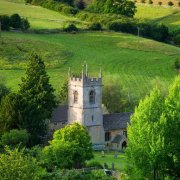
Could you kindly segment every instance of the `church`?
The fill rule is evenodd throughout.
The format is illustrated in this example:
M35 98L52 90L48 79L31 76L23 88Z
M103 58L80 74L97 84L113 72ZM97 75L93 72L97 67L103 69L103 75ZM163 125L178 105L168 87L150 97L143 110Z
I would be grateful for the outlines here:
M130 117L132 113L124 113L104 114L102 107L102 90L103 86L102 81L102 73L101 68L99 74L96 78L89 76L88 71L87 64L86 67L82 69L81 77L73 76L70 68L68 74L68 105L61 105L56 108L53 112L52 117L50 121L50 129L52 132L63 127L68 124L72 124L72 123L76 122L87 127L94 149L97 150L107 149L112 150L121 150L126 147L127 139L127 125L130 121Z

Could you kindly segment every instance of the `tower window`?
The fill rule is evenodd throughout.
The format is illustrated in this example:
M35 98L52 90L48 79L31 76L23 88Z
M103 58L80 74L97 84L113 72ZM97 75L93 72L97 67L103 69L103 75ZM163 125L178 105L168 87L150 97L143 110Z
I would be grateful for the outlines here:
M74 103L77 104L78 102L78 92L76 90L74 93Z
M89 96L89 103L91 104L95 104L95 91L91 90L93 91L90 91Z
M92 121L94 121L94 116L92 114Z

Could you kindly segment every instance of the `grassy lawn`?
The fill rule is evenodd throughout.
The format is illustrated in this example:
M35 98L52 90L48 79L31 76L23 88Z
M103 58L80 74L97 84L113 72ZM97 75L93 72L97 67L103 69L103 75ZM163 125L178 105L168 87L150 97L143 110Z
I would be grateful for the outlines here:
M140 98L144 97L152 88L155 85L159 85L165 87L171 83L176 74L174 67L174 61L180 54L180 48L154 41L126 34L114 33L89 33L67 34L48 34L44 35L36 34L10 33L2 33L3 41L2 46L0 46L0 74L6 81L8 86L14 90L18 90L18 84L21 78L24 74L24 69L26 65L28 54L31 50L37 51L43 58L48 68L48 72L51 78L51 82L57 91L67 77L68 67L71 66L74 72L81 72L82 66L86 60L89 67L90 74L93 76L97 76L99 71L100 66L102 66L103 72L103 83L105 85L113 81L122 86L126 90L127 94L134 102L138 102Z
M30 22L32 30L33 29L53 29L60 28L64 27L67 23L75 23L78 27L84 26L84 23L80 21L76 18L64 15L57 12L46 9L39 6L25 5L26 4L21 1L23 0L16 1L18 0L8 0L10 1L4 0L0 0L0 14L5 14L10 15L16 13L20 14L21 16L26 17Z
M104 166L104 162L105 163L107 164L109 169L111 169L112 165L113 162L114 164L114 166L116 170L123 171L125 166L125 154L123 153L118 152L118 154L117 158L114 158L114 156L115 152L105 152L105 157L102 157L101 152L94 152L94 159L90 160L91 161L96 161L100 163Z
M148 21L162 23L166 25L172 29L180 28L180 8L167 7L161 6L146 5L142 5L138 4L137 7L137 11L135 15L135 19L136 18L143 20L147 20Z

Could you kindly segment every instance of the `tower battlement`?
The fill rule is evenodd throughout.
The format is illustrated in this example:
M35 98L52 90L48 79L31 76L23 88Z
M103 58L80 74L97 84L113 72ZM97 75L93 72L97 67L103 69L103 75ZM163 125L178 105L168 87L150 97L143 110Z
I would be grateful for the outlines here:
M68 76L69 78L69 83L73 84L86 86L87 84L87 86L96 85L102 85L102 72L100 68L100 70L99 77L89 77L88 73L88 69L86 64L86 69L84 74L84 68L83 66L82 72L80 76L73 76L71 73L71 69L69 68Z

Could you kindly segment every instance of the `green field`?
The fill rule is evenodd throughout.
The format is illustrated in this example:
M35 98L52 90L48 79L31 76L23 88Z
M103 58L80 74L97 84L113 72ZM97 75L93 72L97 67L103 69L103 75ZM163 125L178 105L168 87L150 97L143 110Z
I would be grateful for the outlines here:
M103 81L105 85L113 81L126 89L127 95L136 102L150 91L155 84L165 86L172 82L176 74L174 67L174 62L176 58L180 56L180 48L154 41L126 34L102 32L92 33L64 34L34 34L14 33L2 33L3 39L0 48L0 57L1 67L0 74L6 81L8 86L17 91L21 77L24 75L24 69L26 65L28 53L33 50L37 51L43 58L48 68L48 72L51 78L51 82L57 91L58 91L63 81L67 78L68 66L72 67L73 72L80 72L84 62L88 63L90 74L98 76L100 66L102 66L103 74Z
M10 1L4 0L0 0L0 14L4 14L9 15L16 13L20 14L21 16L26 17L30 22L32 30L33 29L58 29L64 27L66 24L71 23L75 23L77 26L82 27L84 26L84 23L80 21L76 18L68 16L66 16L57 12L46 9L39 6L25 5L25 3L22 3L22 0L16 1L18 0L8 0Z
M118 154L117 158L114 158L114 156L115 152L105 152L105 157L102 157L102 156L101 152L94 152L94 159L90 160L91 161L95 161L101 163L101 165L105 166L104 165L105 162L107 164L109 169L111 169L112 165L113 162L114 164L115 170L123 171L125 166L125 154L123 153L118 152Z
M142 20L146 20L152 22L162 23L166 25L172 29L180 28L180 8L166 7L160 6L146 5L142 5L138 4L137 7L137 11L134 17Z

